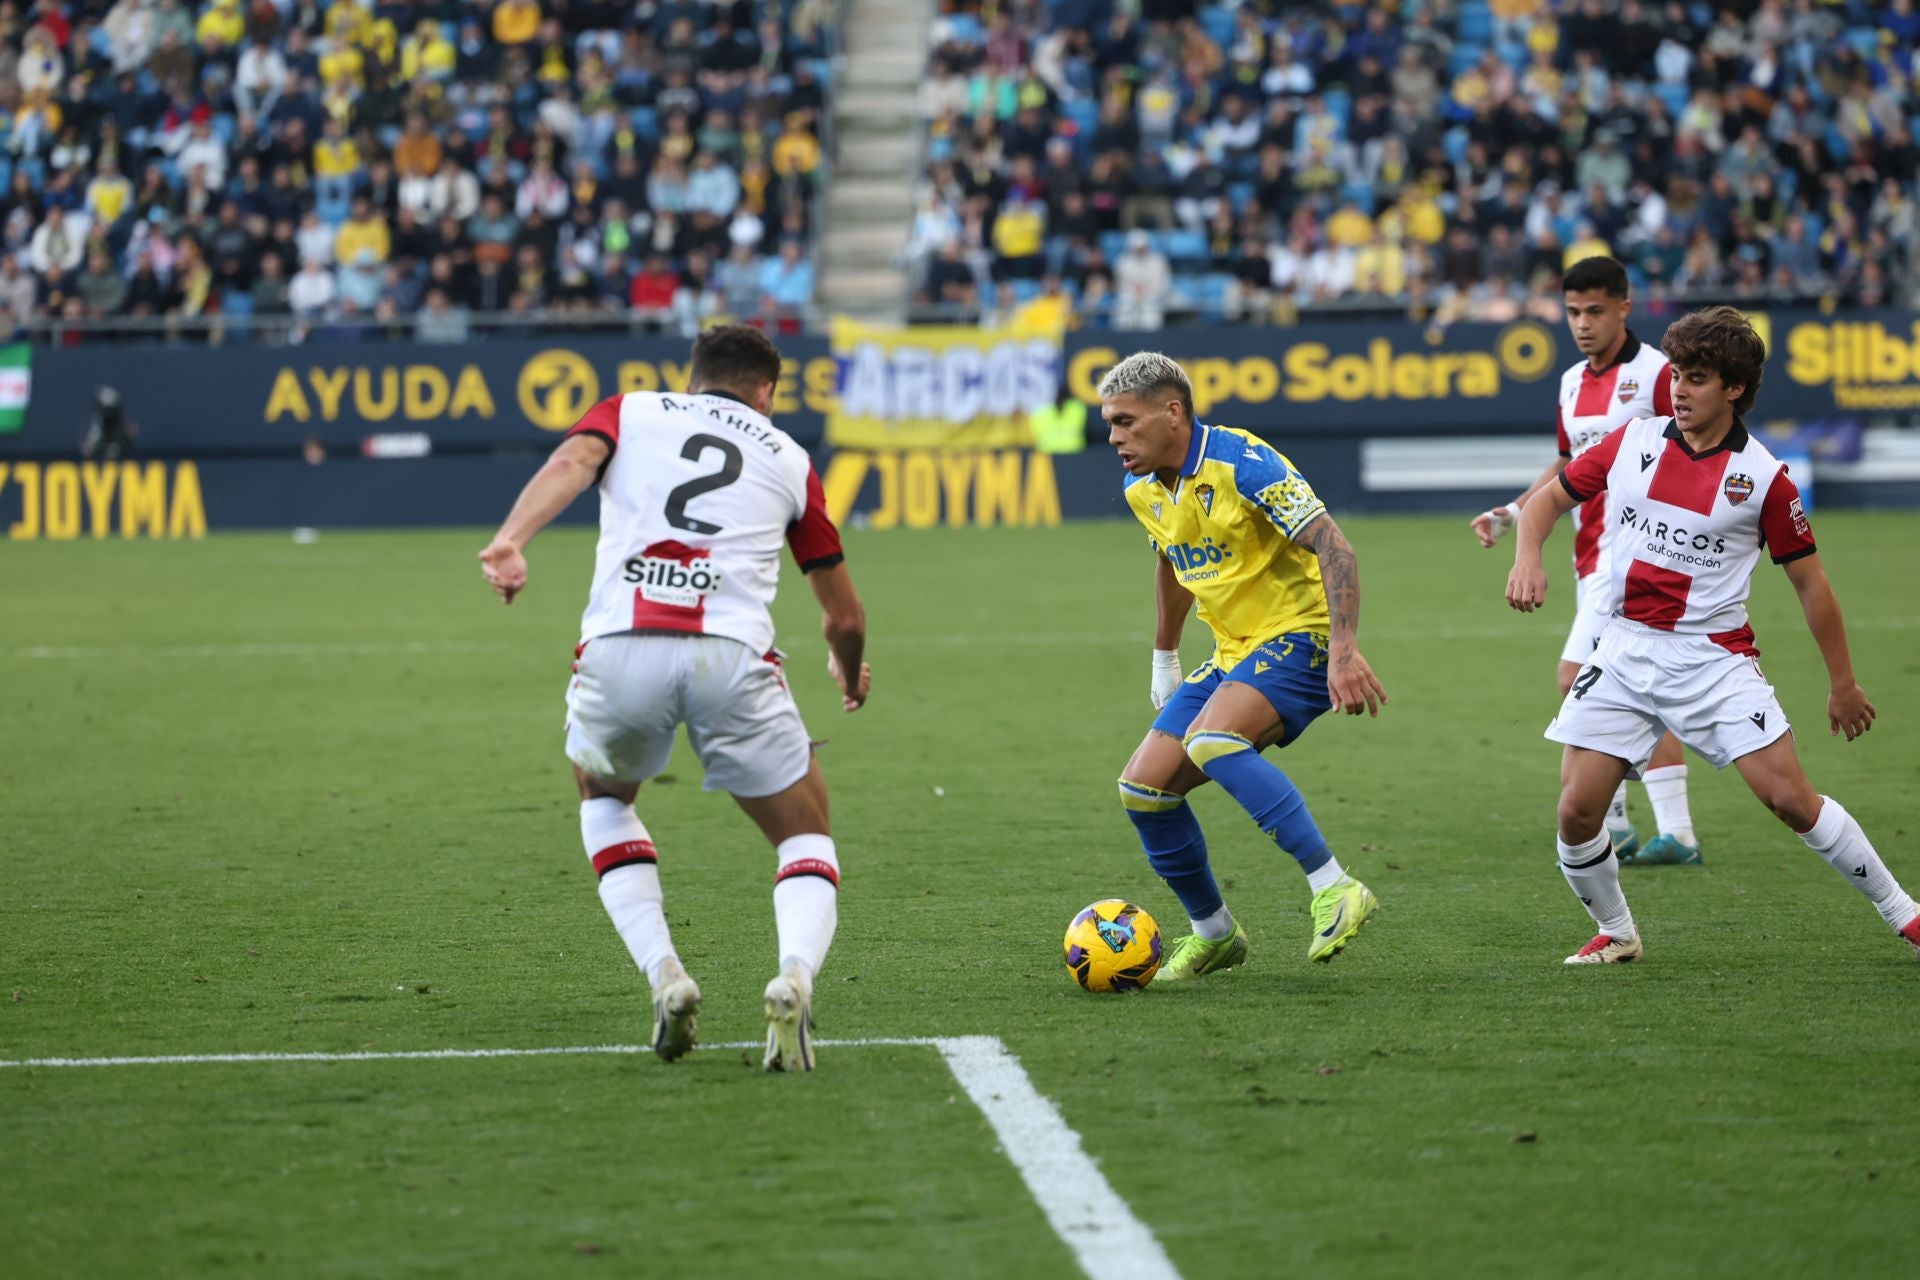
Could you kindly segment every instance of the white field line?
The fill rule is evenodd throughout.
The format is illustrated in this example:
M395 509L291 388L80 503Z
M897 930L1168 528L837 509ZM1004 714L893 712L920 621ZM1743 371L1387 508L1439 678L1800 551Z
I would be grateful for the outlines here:
M962 1089L982 1113L1053 1230L1072 1253L1089 1280L1181 1280L1159 1242L1112 1187L1054 1104L1039 1093L1017 1058L996 1036L906 1037L816 1041L823 1049L887 1046L932 1047L938 1051ZM524 1048L341 1052L278 1052L0 1060L0 1069L97 1068L162 1065L328 1063L403 1060L457 1060L580 1055L633 1055L651 1052L646 1046L614 1044ZM760 1041L701 1044L698 1049L713 1051L759 1049Z
M1067 1244L1090 1280L1179 1280L1178 1273L1153 1233L1137 1219L1083 1148L1080 1135L1068 1125L1054 1104L1039 1093L1017 1059L996 1036L966 1036L932 1041L963 1088L992 1126L1008 1159L1014 1165L1057 1235Z

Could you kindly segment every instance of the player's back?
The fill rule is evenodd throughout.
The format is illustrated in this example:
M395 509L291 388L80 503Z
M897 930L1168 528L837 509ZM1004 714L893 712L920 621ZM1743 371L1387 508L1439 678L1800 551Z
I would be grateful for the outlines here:
M614 449L600 478L601 526L591 596L582 624L582 640L632 630L728 636L764 652L774 641L769 606L777 589L780 549L794 526L819 502L808 456L790 437L745 403L725 394L635 393L610 398L593 408L569 434L598 434Z

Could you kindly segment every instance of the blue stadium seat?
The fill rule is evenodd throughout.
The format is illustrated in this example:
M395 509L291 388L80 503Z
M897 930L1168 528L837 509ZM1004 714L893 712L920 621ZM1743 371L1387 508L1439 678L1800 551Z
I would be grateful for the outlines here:
M1015 299L1018 303L1027 303L1040 295L1042 285L1040 281L1028 279L1017 279L1009 282Z
M1451 58L1450 73L1454 76L1459 76L1477 64L1485 53L1485 44L1463 41L1455 45Z
M658 113L651 107L640 106L632 108L628 114L629 123L636 133L650 140L657 140L659 133Z
M1343 137L1351 118L1351 93L1343 87L1326 89L1321 96L1328 110L1340 124Z
M1063 113L1076 126L1083 138L1090 135L1098 124L1098 104L1090 99L1080 99L1063 105Z
M1675 85L1662 82L1655 86L1655 92L1666 108L1669 116L1677 118L1685 108L1690 96L1690 89L1685 85Z
M1155 237L1156 246L1174 263L1194 261L1205 262L1209 257L1207 236L1203 233L1184 229L1158 232Z
M230 146L237 128L236 118L230 113L222 112L213 115L210 124L213 135L225 146Z
M1098 241L1102 254L1111 262L1117 260L1125 248L1126 233L1121 231L1100 232Z
M1236 181L1228 184L1227 195L1236 212L1244 211L1254 200L1256 189L1254 182Z
M978 45L984 42L986 31L976 15L968 14L955 14L947 16L946 20L952 39L958 43Z
M1234 12L1226 8L1210 6L1199 10L1198 17L1203 28L1211 39L1224 50L1230 47L1233 42L1235 26Z
M1482 43L1488 42L1493 36L1493 24L1490 6L1482 0L1466 0L1459 7L1456 29L1457 39Z

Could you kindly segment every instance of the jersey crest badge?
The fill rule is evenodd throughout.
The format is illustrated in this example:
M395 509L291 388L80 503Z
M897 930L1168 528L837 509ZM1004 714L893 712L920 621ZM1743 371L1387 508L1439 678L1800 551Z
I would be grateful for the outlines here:
M1635 378L1628 377L1620 379L1617 384L1616 396L1619 403L1624 404L1630 402L1637 393L1640 385Z
M1726 477L1723 484L1723 491L1729 503L1735 506L1744 503L1753 493L1755 488L1754 481L1744 474L1735 473Z
M1195 495L1206 514L1211 515L1215 492L1213 486L1206 484L1202 484L1196 488Z

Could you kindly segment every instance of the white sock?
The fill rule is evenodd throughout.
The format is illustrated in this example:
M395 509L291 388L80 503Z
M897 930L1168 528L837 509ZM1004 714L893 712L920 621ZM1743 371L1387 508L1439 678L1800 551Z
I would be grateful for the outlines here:
M599 894L605 908L632 957L654 987L658 985L667 966L679 967L665 917L655 847L632 807L608 796L582 801L580 811L583 844L599 878Z
M1693 828L1686 785L1687 766L1682 764L1648 769L1643 772L1642 780L1653 811L1658 833L1671 836L1688 845L1697 844Z
M1627 834L1632 833L1632 825L1627 806L1627 787L1623 780L1610 802L1605 820L1606 825L1609 831Z
M1340 881L1346 874L1336 857L1329 856L1328 860L1323 865L1307 874L1310 892L1316 894Z
M1215 941L1229 937L1234 929L1234 920L1228 908L1223 904L1217 911L1204 918L1189 918L1195 934L1206 940Z
M1618 860L1614 855L1609 833L1604 830L1590 840L1579 845L1569 845L1555 836L1561 870L1569 885L1587 908L1600 933L1621 940L1637 938L1637 930L1620 885Z
M1822 797L1823 806L1814 827L1801 835L1803 841L1873 903L1884 920L1897 931L1913 920L1917 912L1915 901L1892 876L1857 822L1838 802L1829 797Z
M823 834L806 834L789 838L777 846L779 866L773 893L781 969L797 965L804 966L809 983L822 966L836 929L839 867L832 838Z

